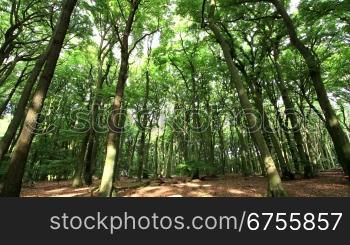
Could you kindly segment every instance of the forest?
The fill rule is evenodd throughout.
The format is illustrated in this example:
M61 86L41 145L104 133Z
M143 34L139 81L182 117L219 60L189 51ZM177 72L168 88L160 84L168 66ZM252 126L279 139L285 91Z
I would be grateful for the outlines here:
M201 197L277 197L296 196L300 197L349 196L350 142L350 0L51 0L1 0L0 19L0 197L54 196L59 197L123 197L127 196L168 197L196 196Z

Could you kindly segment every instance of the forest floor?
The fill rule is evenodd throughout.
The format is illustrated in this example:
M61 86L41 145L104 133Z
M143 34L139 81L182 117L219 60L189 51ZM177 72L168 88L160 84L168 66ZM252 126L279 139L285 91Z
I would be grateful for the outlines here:
M118 191L118 196L125 197L264 197L266 192L266 178L258 176L245 177L241 176L226 176L215 179L205 180L191 180L188 178L180 178L149 180L138 182L134 179L124 178L114 184ZM350 197L350 186L348 181L340 171L329 171L327 172L321 172L318 177L311 179L299 179L291 181L284 181L284 186L290 196L295 197ZM24 197L88 197L92 196L92 191L97 189L99 182L95 181L93 187L71 188L71 181L52 182L44 181L42 182L37 182L30 186L23 186L21 196Z

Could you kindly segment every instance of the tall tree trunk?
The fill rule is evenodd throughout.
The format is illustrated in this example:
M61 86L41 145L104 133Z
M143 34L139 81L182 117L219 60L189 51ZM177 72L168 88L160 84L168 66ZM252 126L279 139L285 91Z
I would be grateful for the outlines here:
M218 130L220 146L220 157L222 169L222 174L225 175L226 173L226 159L225 146L225 142L223 132L223 123L222 125L220 121L220 128Z
M279 166L282 172L282 177L294 178L293 174L292 174L288 165L288 164L283 157L282 151L274 130L271 126L269 118L266 112L265 112L262 94L262 91L255 90L255 103L256 107L258 110L260 115L262 115L263 129L264 130L263 134L265 138L269 140L273 147L276 153Z
M326 120L326 127L332 139L339 161L343 168L345 173L348 173L350 168L350 144L349 140L347 136L343 130L340 124L336 114L332 106L328 97L326 89L322 79L321 70L320 64L315 54L302 42L298 36L297 32L292 20L288 14L285 7L283 5L279 0L264 0L273 4L276 8L278 12L282 17L290 37L291 42L294 47L298 50L303 57L309 70L309 74L316 92L319 103L321 107ZM349 179L350 182L350 176Z
M112 111L108 122L109 128L107 139L107 149L103 172L102 178L99 191L99 195L103 197L111 197L113 189L113 183L115 164L115 160L118 156L117 155L117 147L119 146L121 131L119 127L119 123L122 103L124 96L124 91L128 75L129 63L129 37L131 33L132 27L136 13L140 3L140 0L136 0L131 2L130 1L131 7L130 13L127 20L126 25L122 38L120 45L121 45L121 60L118 79L115 97L112 106Z
M268 182L267 194L274 197L285 196L286 192L284 191L280 177L275 165L274 161L263 136L261 130L260 125L257 121L257 117L254 113L254 109L249 100L245 89L242 82L237 68L233 62L229 46L225 39L222 35L216 23L214 17L216 0L211 0L209 12L209 27L212 31L221 47L229 70L231 77L232 82L236 89L238 93L239 99L246 116L247 121L252 137L254 137L255 141L264 161L264 165L267 174Z
M120 162L122 161L123 147L125 139L124 128L127 116L127 106L125 103L122 107L122 113L119 124L121 136L120 136L121 138L117 146L117 154L115 160L114 181L115 180L119 180L120 178Z
M99 145L99 134L101 130L98 126L99 118L100 117L99 112L100 107L103 106L101 95L101 91L103 87L103 84L109 73L110 69L110 65L108 62L106 70L104 74L103 67L106 59L108 55L111 51L115 43L114 41L109 42L108 46L104 46L104 38L101 38L98 53L97 55L98 73L97 79L95 83L96 84L96 88L94 92L95 95L92 102L92 114L91 121L92 127L90 130L90 137L85 162L84 178L85 184L90 186L93 182L92 178L95 170L97 158L97 152ZM106 35L107 30L101 35Z
M83 181L82 177L85 165L85 158L87 149L89 144L90 132L86 132L85 135L81 144L81 148L78 159L77 160L77 164L75 165L75 169L73 179L72 187L75 188L80 187L83 185Z
M152 129L150 126L148 133L148 139L146 144L146 148L144 164L143 163L144 167L143 176L144 179L148 179L150 175L149 157L150 154L151 144ZM153 123L149 124L152 125L152 124Z
M147 70L146 75L145 95L142 111L142 121L140 116L141 123L140 121L141 129L140 127L141 133L141 135L139 147L139 156L138 169L137 176L139 181L141 181L142 176L145 162L145 153L146 133L146 129L148 121L147 109L147 105L149 96L150 82L149 72Z
M143 129L141 129L141 135L138 150L138 164L137 177L138 181L141 181L142 177L144 164L145 156L145 149L146 135L146 131L143 127Z
M287 126L280 114L279 109L277 104L277 100L274 98L273 97L271 93L268 93L269 99L275 110L275 112L277 116L277 120L282 131L287 141L288 147L289 145L288 149L290 152L291 157L293 164L294 162L294 167L297 174L300 174L300 167L299 163L300 161L297 152L297 148L293 138L290 137L289 131ZM286 149L286 147L283 148Z
M63 3L61 13L52 38L50 42L50 46L51 48L48 53L48 57L44 68L39 80L38 86L34 94L33 99L25 118L24 125L14 151L11 158L10 166L6 175L2 192L2 196L11 196L18 197L20 194L25 167L31 144L34 137L36 126L37 128L37 122L39 115L42 110L47 93L53 77L56 66L64 41L69 25L72 14L78 0L65 0Z
M159 129L158 132L155 143L154 148L154 167L155 165L154 170L154 178L158 178L158 150L159 134Z
M100 187L99 191L99 195L105 197L111 197L113 189L113 182L115 166L115 160L118 156L117 155L117 149L119 145L121 130L118 126L120 118L120 115L124 93L125 84L127 79L128 67L128 53L127 56L124 52L121 64L120 70L117 87L116 95L113 102L112 111L109 120L109 130L107 138L107 149L102 178Z
M289 95L288 90L283 81L281 68L278 63L278 51L276 46L274 57L274 64L276 69L277 79L277 86L280 91L285 107L285 111L286 117L290 120L294 137L296 144L298 153L304 167L304 178L310 178L314 176L312 166L309 155L306 152L304 146L305 146L303 138L301 133L300 120L299 122L294 104Z
M134 140L133 141L132 149L131 150L130 154L128 158L128 175L129 177L129 172L132 167L133 163L134 156L135 154L136 146L138 141L138 137L140 133L140 131L137 131L137 133Z
M98 145L99 147L98 139L96 135L90 135L90 139L89 141L88 148L86 156L84 175L84 180L86 185L90 186L91 185L93 181L92 179L95 169L97 159L97 155Z
M248 156L248 146L247 148L246 142L243 135L238 127L236 127L236 133L237 133L240 145L240 149L241 161L241 168L244 176L250 176L252 173L249 162L250 160Z
M169 145L169 150L168 159L166 167L166 178L171 178L172 172L173 159L174 145L173 147L174 143L174 132L172 132L171 135L171 137Z

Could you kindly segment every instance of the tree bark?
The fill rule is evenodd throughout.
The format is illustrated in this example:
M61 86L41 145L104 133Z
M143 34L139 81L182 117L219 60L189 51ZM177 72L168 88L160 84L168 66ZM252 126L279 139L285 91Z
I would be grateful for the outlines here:
M158 150L159 134L159 130L158 132L154 146L154 178L158 178Z
M173 157L174 145L173 147L174 143L174 132L172 132L171 135L171 137L169 145L169 152L168 159L166 167L166 178L171 178L172 173Z
M119 141L117 145L117 154L115 160L114 181L115 180L119 180L120 178L120 164L122 160L123 148L124 143L125 139L124 128L127 117L127 105L125 104L123 104L122 109L122 114L119 121L120 132L121 136L120 134L121 139Z
M118 126L119 124L122 103L124 96L124 91L128 75L129 63L129 37L131 33L132 28L135 16L141 0L137 0L130 2L131 10L127 20L126 25L120 45L121 45L121 60L118 79L114 101L112 105L112 111L109 120L109 130L107 138L107 149L106 156L102 178L99 191L99 195L103 197L111 197L113 189L113 183L115 164L115 160L117 157L117 149L120 140L121 130Z
M81 144L81 148L75 169L73 179L72 187L74 188L81 187L83 184L83 180L82 178L83 172L85 165L85 159L86 153L88 146L90 134L90 132L86 132L83 140Z
M129 177L129 172L132 167L133 163L134 156L135 154L136 146L138 141L138 137L140 133L140 131L137 131L137 133L134 139L132 144L132 148L130 154L128 158L128 175Z
M233 62L229 46L225 39L222 35L219 28L218 28L214 18L215 6L216 3L215 0L211 0L209 12L209 27L212 31L221 47L230 73L232 82L238 93L239 98L240 102L245 114L248 126L249 126L252 137L254 137L255 141L264 161L264 166L266 170L268 181L268 185L267 194L274 197L285 196L286 192L284 191L280 177L275 165L274 161L263 136L261 130L257 117L254 113L254 109L249 100L245 89L242 82L237 68Z
M147 106L149 96L150 82L149 73L147 70L146 75L146 79L145 94L143 106L142 111L143 112L142 116L142 121L140 121L141 126L140 131L141 131L141 135L138 154L139 153L138 169L137 176L138 179L140 182L143 175L143 171L145 162L145 153L146 133L146 128L148 123Z
M63 3L61 13L52 38L50 42L50 46L51 48L48 53L48 58L39 80L38 86L34 94L33 99L26 115L23 128L10 161L10 166L6 175L3 188L1 194L3 196L9 196L18 197L20 194L25 167L31 144L34 137L36 126L37 128L37 121L43 107L45 98L52 80L57 63L64 41L69 25L72 13L77 3L77 0L65 0Z
M304 178L310 178L314 177L312 166L309 155L306 152L304 147L305 147L304 141L301 132L300 121L298 121L298 118L294 104L289 95L288 90L283 81L282 76L282 72L280 67L278 63L278 52L276 47L274 57L274 64L276 69L277 79L277 86L282 96L283 102L285 106L285 112L286 116L289 120L291 122L292 130L296 144L298 153L304 167Z

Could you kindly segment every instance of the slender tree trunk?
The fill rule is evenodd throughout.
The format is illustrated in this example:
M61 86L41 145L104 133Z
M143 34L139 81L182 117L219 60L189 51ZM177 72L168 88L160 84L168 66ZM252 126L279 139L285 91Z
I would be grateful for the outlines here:
M297 152L297 148L293 138L291 138L290 134L285 122L283 120L280 114L279 109L277 105L277 100L273 99L270 93L267 94L269 94L269 98L275 110L277 117L278 122L280 126L282 129L282 131L286 138L288 146L289 146L288 149L290 152L291 157L293 164L294 162L294 167L297 174L300 174L300 164L299 166L300 161ZM286 147L283 148L286 149Z
M250 176L252 173L249 164L250 159L248 159L248 148L244 139L244 137L239 128L237 126L236 128L236 132L238 136L240 148L241 162L241 168L244 176Z
M275 56L275 60L274 62L276 70L277 76L277 86L281 93L284 104L286 108L285 113L286 113L286 117L290 120L294 137L296 144L299 156L301 160L304 167L304 177L309 178L313 177L313 173L312 166L309 155L306 152L304 146L305 146L303 138L301 132L301 124L300 126L301 121L298 119L296 111L294 104L289 95L288 90L283 81L282 76L282 72L278 63L278 52L276 48Z
M107 146L106 157L103 172L102 178L99 191L99 195L103 197L111 197L113 189L113 183L115 164L115 160L118 156L117 155L117 147L119 146L121 131L119 127L119 123L122 103L124 96L124 91L128 75L129 63L129 37L131 33L132 27L136 13L140 3L140 0L136 0L131 2L131 10L126 23L126 27L120 44L121 46L121 60L118 80L117 84L115 97L112 106L112 111L109 120L109 130L107 138Z
M18 132L13 139L11 143L10 147L8 151L10 153L12 153L15 146L19 138L19 137L24 125L24 120L25 118L21 121L20 126Z
M87 155L86 160L84 175L84 180L86 185L90 186L92 184L93 180L92 178L95 170L97 158L97 154L98 146L99 146L98 139L96 135L91 135L90 138Z
M148 179L150 174L149 158L151 146L151 142L152 130L150 127L148 134L148 137L146 145L146 151L144 159L144 166L143 177L144 179Z
M147 106L149 94L150 82L149 73L147 70L146 75L146 80L145 93L144 102L142 110L142 115L141 128L141 135L139 147L139 159L137 177L140 182L143 175L143 171L145 162L145 152L146 134L147 122L148 124Z
M120 136L121 138L118 143L117 148L117 154L115 160L114 181L115 180L119 180L120 178L120 162L122 161L123 147L125 139L124 129L125 121L126 123L127 111L127 106L126 104L122 106L122 114L120 117L120 121L119 126L121 131L120 132L121 135Z
M141 135L139 144L138 155L138 168L137 175L138 181L141 181L142 177L144 164L145 148L146 137L146 133L145 129L141 129Z
M81 144L81 149L79 155L79 157L75 166L75 169L73 179L72 187L75 188L80 187L83 185L83 181L82 177L85 165L85 158L87 149L89 144L90 132L86 132L83 140Z
M350 144L349 140L347 136L343 130L340 124L336 114L332 106L328 97L326 89L322 79L321 70L320 64L317 58L307 46L302 42L298 36L297 32L292 20L288 14L285 7L283 5L279 0L264 0L273 4L276 8L278 12L282 17L290 37L291 42L294 47L298 50L303 57L309 70L309 74L316 92L319 103L321 107L326 120L326 127L332 139L339 161L343 168L345 173L348 173L350 168ZM350 182L350 176L349 179Z
M129 172L133 165L133 161L135 153L136 147L138 141L138 137L140 133L140 131L137 131L137 133L134 140L133 141L132 149L129 156L128 161L128 174L129 176Z
M233 84L237 90L240 102L245 113L250 132L255 141L264 161L264 165L267 174L268 184L267 194L274 197L285 196L286 194L282 186L282 183L280 177L269 149L262 134L260 126L254 113L254 110L248 98L247 94L240 77L238 70L233 62L232 57L230 52L230 48L225 39L222 35L214 19L215 5L215 0L211 0L211 4L209 12L209 27L213 32L216 38L222 49L227 64L231 75L231 79Z
M225 145L223 132L222 125L221 125L219 130L218 131L220 143L220 155L222 170L222 174L225 175L226 173L226 162Z
M107 138L107 149L106 156L102 178L99 193L100 191L100 196L107 197L111 197L113 189L113 183L115 164L115 160L117 157L117 149L119 145L121 130L118 126L120 118L120 115L124 93L125 84L127 79L128 65L128 56L124 52L120 69L119 77L118 81L116 94L112 108L111 117L110 115L108 126L109 124L109 132Z
M48 58L39 80L38 86L34 94L33 99L25 118L24 125L14 151L11 158L10 166L6 175L2 192L2 196L11 196L18 197L20 194L25 167L31 144L34 137L36 126L37 128L37 120L43 107L45 98L52 80L56 66L64 41L69 25L71 16L78 0L65 0L62 6L62 10L52 38L49 45L51 48L48 53Z
M166 178L171 178L172 173L173 157L174 145L173 147L174 143L174 132L172 132L171 135L171 137L169 145L169 151L167 164L166 169Z
M154 178L158 178L158 146L159 136L159 132L158 130L158 135L157 135L154 147L154 166L155 164L154 173Z
M92 108L92 114L91 121L92 127L90 131L89 148L88 146L85 162L84 180L86 185L91 185L93 181L92 179L96 166L97 156L97 152L99 145L99 134L101 130L98 128L99 116L100 118L99 111L100 107L103 106L102 99L100 94L103 87L103 83L107 77L110 70L110 66L108 63L105 75L103 71L103 67L105 60L107 56L111 51L115 43L113 41L108 44L110 45L104 47L103 45L105 40L102 37L101 39L97 56L98 72L96 83L95 95L93 99Z
M265 138L269 139L276 153L279 166L282 172L282 176L286 178L286 177L294 179L294 175L292 174L288 165L288 164L283 157L282 151L280 145L273 129L271 126L270 121L267 114L264 109L263 105L263 101L262 94L258 92L256 92L255 103L257 108L259 112L262 117L264 127L263 128L265 132Z

